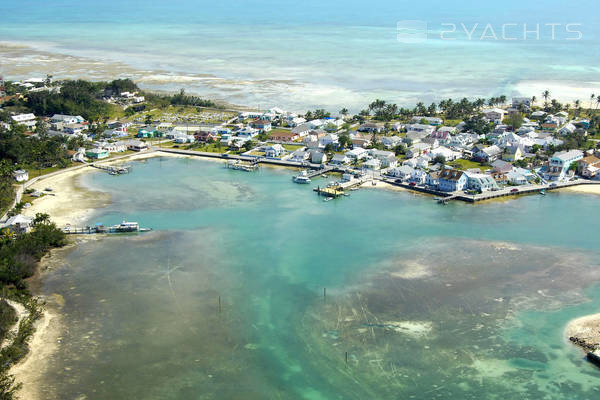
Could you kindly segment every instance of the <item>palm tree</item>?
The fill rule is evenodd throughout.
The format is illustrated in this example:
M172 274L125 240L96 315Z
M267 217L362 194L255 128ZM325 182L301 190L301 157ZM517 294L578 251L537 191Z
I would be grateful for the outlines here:
M593 102L596 97L596 96L593 92L590 96L590 110L591 110Z
M536 96L532 96L531 101L531 102L532 107L535 103L537 99Z
M340 113L340 115L346 116L348 113L348 109L346 108L342 108L339 113Z
M542 94L542 96L544 99L544 107L545 111L548 111L548 100L550 97L550 92L549 90L545 90Z

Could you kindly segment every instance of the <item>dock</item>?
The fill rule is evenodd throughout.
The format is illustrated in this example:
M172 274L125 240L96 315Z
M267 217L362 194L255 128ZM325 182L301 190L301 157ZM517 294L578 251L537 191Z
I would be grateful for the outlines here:
M126 174L130 172L130 166L110 166L92 163L88 165L92 166L91 167L106 171L112 175L115 175Z
M72 227L68 225L61 230L66 234L104 234L127 233L148 232L152 230L152 228L141 228L137 222L129 222L123 221L120 225L105 226L102 224L98 224L94 226L78 227Z
M344 191L338 186L334 186L336 187L328 187L324 188L318 187L313 189L319 196L323 196L331 198L337 198L341 196L344 196Z
M257 160L255 160L248 162L244 162L240 160L236 159L237 160L231 160L227 161L226 166L226 168L235 170L239 170L247 172L251 172L257 170L259 166Z

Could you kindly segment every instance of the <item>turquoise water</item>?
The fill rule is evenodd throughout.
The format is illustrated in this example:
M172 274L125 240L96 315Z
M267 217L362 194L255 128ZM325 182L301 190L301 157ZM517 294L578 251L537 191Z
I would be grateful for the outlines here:
M79 59L69 59L65 66L61 59L44 55L5 53L0 68L9 78L48 73L63 76L84 76L96 78L113 78L115 73L130 76L145 87L176 90L183 86L189 91L235 103L266 108L279 105L296 111L322 106L336 111L344 106L358 111L376 97L406 105L451 97L525 94L540 96L543 89L564 85L590 90L575 95L585 101L597 86L599 48L598 41L598 2L582 0L573 5L555 0L545 2L542 8L538 2L510 0L501 3L429 1L425 2L378 0L367 4L363 1L306 1L301 4L288 1L224 1L218 2L182 0L173 2L72 1L48 2L34 0L23 7L19 2L5 2L3 22L0 26L0 41L22 43L50 53L84 57L95 62L82 67ZM427 34L428 40L417 43L398 42L397 23L406 20L422 21L419 32ZM458 40L441 40L440 32L452 29L443 24L455 24L457 33L444 36ZM526 40L522 40L525 23L530 31L540 24L539 41L532 32ZM567 32L566 24L580 24L569 29L582 32L581 40L566 40L579 36ZM131 70L117 70L113 63L126 64ZM566 97L565 90L557 88L552 96ZM506 24L506 37L520 40L502 40L502 24ZM551 23L558 24L552 41ZM466 31L474 33L468 41Z
M559 193L475 206L456 203L441 208L430 198L403 192L364 189L342 199L325 203L311 192L311 186L291 183L292 170L263 168L257 174L226 170L221 163L187 159L156 158L134 163L132 174L116 177L97 172L84 176L85 185L111 193L114 202L94 215L89 222L117 223L126 218L155 229L147 234L116 236L83 242L65 257L65 266L48 273L42 288L46 296L62 295L65 330L44 378L46 398L243 399L395 399L399 398L442 399L596 399L600 371L583 361L583 353L564 341L562 331L569 319L597 311L600 298L598 252L596 234L598 197Z

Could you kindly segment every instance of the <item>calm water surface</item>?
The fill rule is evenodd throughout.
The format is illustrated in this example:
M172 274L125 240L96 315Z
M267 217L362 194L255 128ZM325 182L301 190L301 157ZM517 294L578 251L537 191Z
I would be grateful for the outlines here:
M597 399L599 371L583 361L582 353L564 341L562 332L569 319L597 311L600 298L596 226L598 197L559 193L475 206L457 203L442 207L426 196L367 189L355 192L348 198L324 203L311 191L312 185L296 185L291 182L292 170L263 168L257 174L226 170L221 163L186 159L157 158L135 163L132 174L116 177L97 172L84 176L84 184L112 193L113 204L99 211L89 222L117 223L125 218L155 229L151 233L87 241L68 254L64 267L49 272L42 292L64 297L65 332L45 376L48 398L63 399L363 399L367 398L468 399Z

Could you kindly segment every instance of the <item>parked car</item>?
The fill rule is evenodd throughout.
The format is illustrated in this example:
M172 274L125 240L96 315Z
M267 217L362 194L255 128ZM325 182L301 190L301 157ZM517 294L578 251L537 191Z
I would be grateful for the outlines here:
M398 178L399 179L395 179L395 183L402 183L402 179Z
M514 193L520 192L519 191L519 189L518 188L514 188L509 192Z
M557 184L556 183L552 183L548 186L552 188L557 187Z
M412 186L416 186L416 182L410 182L409 185Z

